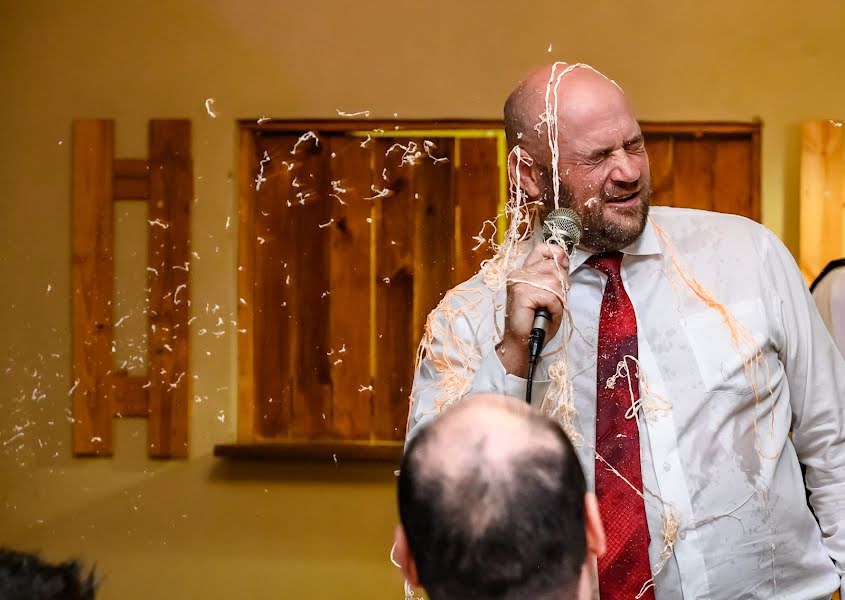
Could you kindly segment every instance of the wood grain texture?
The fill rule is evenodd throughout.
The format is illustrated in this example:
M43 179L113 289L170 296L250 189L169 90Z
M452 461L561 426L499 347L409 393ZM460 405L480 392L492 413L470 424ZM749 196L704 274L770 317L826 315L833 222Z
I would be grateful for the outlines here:
M331 207L330 232L330 278L328 360L331 370L331 418L333 435L341 439L369 439L372 426L372 391L366 388L372 386L371 344L371 282L374 275L370 267L371 239L373 227L374 203L366 198L372 196L373 174L371 170L372 151L370 146L362 148L360 139L338 135L327 142L330 152L328 201Z
M113 178L114 125L112 121L86 119L73 121L73 260L72 279L73 301L73 340L72 344L74 388L73 397L73 450L76 455L111 455L113 451L112 426L112 410L105 382L112 363L113 320L111 304L113 293Z
M843 155L843 128L828 120L803 122L801 129L800 209L799 266L807 281L812 281L830 260L842 257L842 212L845 201L845 159Z
M150 169L149 234L149 344L150 368L148 443L150 456L158 458L188 456L191 377L189 367L189 330L190 282L188 269L190 262L190 207L193 196L193 180L190 153L190 122L185 120L151 120L149 126Z
M454 141L457 147L454 153L454 191L456 234L454 251L455 255L452 285L456 285L466 280L478 271L482 261L492 256L492 250L488 241L494 234L499 202L499 172L497 148L497 140L493 138L467 138Z

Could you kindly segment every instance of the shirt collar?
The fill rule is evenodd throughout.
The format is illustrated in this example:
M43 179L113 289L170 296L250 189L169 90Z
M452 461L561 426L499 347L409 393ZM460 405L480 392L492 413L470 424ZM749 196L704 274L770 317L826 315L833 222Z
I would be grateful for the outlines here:
M644 229L640 236L633 242L620 251L624 254L639 256L660 255L663 251L653 225L651 219L647 219ZM570 274L574 273L594 253L587 250L578 248L570 260L570 265L569 270ZM534 224L532 240L533 246L542 243L542 224L537 217Z

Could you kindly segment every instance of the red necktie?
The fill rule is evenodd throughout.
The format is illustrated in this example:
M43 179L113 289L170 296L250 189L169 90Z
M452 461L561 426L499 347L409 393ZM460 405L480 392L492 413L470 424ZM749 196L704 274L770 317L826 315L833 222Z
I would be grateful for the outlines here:
M633 600L639 593L644 583L652 577L648 554L649 536L643 499L632 488L642 491L639 436L636 418L625 419L625 415L631 405L639 399L638 368L635 360L638 355L637 323L633 306L623 286L620 271L622 255L619 251L591 256L585 264L606 274L608 278L601 305L597 350L596 453L605 460L595 459L595 487L601 518L606 532L607 552L598 561L599 588L601 600ZM654 591L651 587L640 600L654 600ZM628 369L615 377L619 364L624 364ZM631 485L625 482L619 475L623 476Z

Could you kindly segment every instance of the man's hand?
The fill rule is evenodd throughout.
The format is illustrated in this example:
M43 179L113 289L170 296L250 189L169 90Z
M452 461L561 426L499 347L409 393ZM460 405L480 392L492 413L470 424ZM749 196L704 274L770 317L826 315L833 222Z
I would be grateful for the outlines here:
M550 340L560 327L563 311L562 301L568 288L568 276L569 260L563 247L550 244L542 244L535 248L527 257L522 267L509 273L507 281L507 299L503 337L496 350L501 361L507 372L523 378L527 376L528 362L528 340L533 324L536 309L545 308L551 313L551 321L546 334L546 341Z

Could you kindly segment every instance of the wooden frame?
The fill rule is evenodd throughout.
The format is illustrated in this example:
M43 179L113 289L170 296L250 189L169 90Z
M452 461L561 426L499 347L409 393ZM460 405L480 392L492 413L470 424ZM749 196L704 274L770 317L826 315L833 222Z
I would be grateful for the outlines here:
M399 460L403 442L349 440L265 439L255 436L255 377L254 373L255 347L253 333L256 322L251 295L254 283L253 245L257 235L254 219L256 136L262 133L298 135L306 131L334 134L358 132L376 137L419 136L424 132L433 136L439 131L460 137L464 131L502 131L502 122L498 120L415 120L398 122L390 120L335 119L331 120L302 120L258 123L252 120L240 120L240 159L239 211L240 215L238 289L238 318L240 333L238 339L238 439L236 443L215 446L215 455L240 458L270 457L288 459L327 459L343 457L359 460ZM709 135L751 137L752 169L752 206L759 221L759 188L760 123L709 122L705 123L657 122L641 122L643 133L696 138Z

